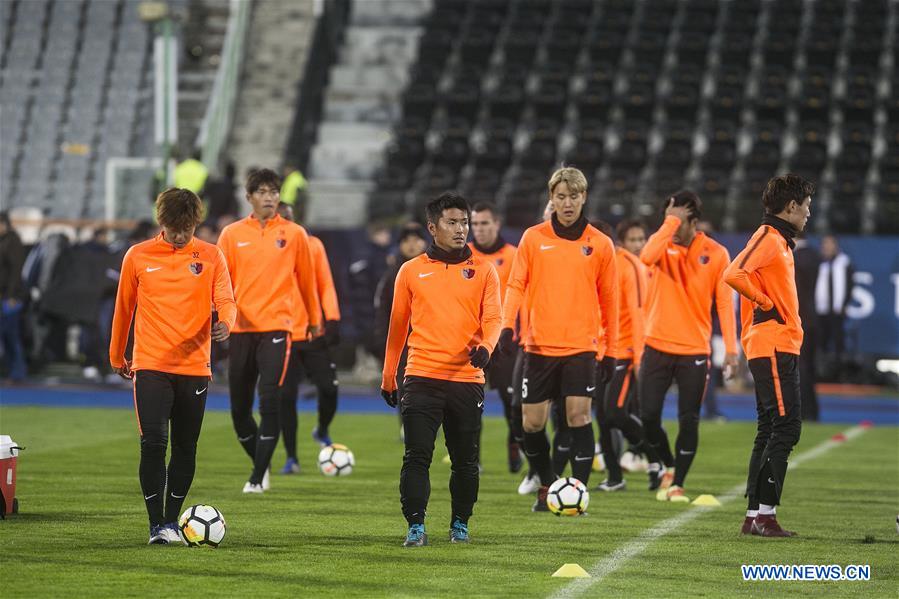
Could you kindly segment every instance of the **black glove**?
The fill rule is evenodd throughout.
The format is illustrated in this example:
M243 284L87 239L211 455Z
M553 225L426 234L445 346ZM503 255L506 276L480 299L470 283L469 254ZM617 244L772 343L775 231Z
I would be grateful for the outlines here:
M501 332L497 345L497 348L502 354L507 356L513 354L515 350L514 331L512 328L504 328Z
M600 375L600 382L607 383L613 378L617 362L616 358L609 356L604 356L601 362Z
M763 311L760 307L756 307L753 311L753 325L757 325L772 320L774 320L780 324L785 324L785 320L780 315L776 307L772 305L772 306L769 310Z
M398 394L397 390L389 391L382 389L380 391L382 397L389 407L394 408L398 405Z
M486 348L482 346L474 347L469 352L470 364L476 368L484 368L488 363L490 359L490 354Z
M340 344L339 325L339 321L335 320L326 320L324 327L324 339L326 344L330 347L336 346Z

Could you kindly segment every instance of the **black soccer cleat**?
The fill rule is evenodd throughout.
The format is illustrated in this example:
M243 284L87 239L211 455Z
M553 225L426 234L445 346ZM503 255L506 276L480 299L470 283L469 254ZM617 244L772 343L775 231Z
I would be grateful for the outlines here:
M535 502L532 507L532 512L548 512L549 510L547 502L548 491L549 487L544 485L538 489L537 494L537 498Z

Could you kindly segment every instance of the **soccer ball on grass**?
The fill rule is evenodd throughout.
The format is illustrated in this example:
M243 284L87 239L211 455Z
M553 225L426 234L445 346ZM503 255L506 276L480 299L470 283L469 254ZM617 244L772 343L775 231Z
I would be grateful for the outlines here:
M550 511L558 516L576 516L585 512L589 503L589 493L585 485L576 478L569 477L557 479L548 489L547 504Z
M178 525L179 535L185 545L192 547L216 547L223 541L226 531L226 525L223 515L215 507L207 505L193 505L186 509L179 518Z
M345 476L351 473L355 464L354 455L347 446L336 443L322 448L318 457L318 463L320 471L327 476Z

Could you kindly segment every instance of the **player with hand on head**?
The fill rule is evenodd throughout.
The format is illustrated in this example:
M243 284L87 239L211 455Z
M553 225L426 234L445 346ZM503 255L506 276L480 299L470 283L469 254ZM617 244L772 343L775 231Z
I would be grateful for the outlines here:
M500 298L504 298L507 281L510 274L516 251L515 246L506 242L500 234L501 222L496 206L488 202L482 202L475 205L472 211L471 229L473 241L468 244L474 256L492 263L497 272L500 282ZM499 353L492 357L485 372L489 385L499 393L502 402L504 414L509 430L507 437L508 468L510 472L515 473L521 469L522 463L521 450L519 442L523 435L520 418L515 419L512 405L514 397L513 374L515 355Z
M695 229L701 215L702 202L694 192L683 190L664 200L665 219L659 230L650 237L640 254L641 261L649 267L645 347L638 377L641 416L649 448L659 454L664 466L656 462L650 464L650 490L662 489L657 499L678 502L688 502L683 486L697 449L700 407L708 383L712 327L711 308L714 300L721 326L726 349L725 364L731 373L737 364L736 327L730 288L724 283L723 274L730 260L726 248ZM665 395L673 381L677 381L679 430L673 457L661 420Z
M162 232L154 238L132 246L124 256L116 299L109 350L111 368L123 378L132 379L141 450L139 474L150 526L150 544L180 543L177 521L195 473L197 443L201 429L210 377L210 341L226 341L235 322L236 309L225 259L217 247L192 236L202 217L202 202L194 193L185 189L171 188L160 194L156 201L156 213ZM135 323L133 355L130 363L125 357L132 319ZM171 457L167 468L164 462L171 429ZM218 313L218 322L212 324L212 306Z
M518 248L503 306L503 329L500 342L504 348L514 346L514 328L522 302L529 311L522 390L525 456L542 481L533 510L545 512L548 487L555 480L550 459L550 449L545 430L551 401L563 399L572 441L574 477L587 485L594 457L594 435L591 419L592 396L597 385L595 359L599 346L598 332L602 329L606 346L617 344L618 286L613 247L610 239L589 224L583 214L587 188L586 177L577 169L563 166L550 177L548 189L553 211L550 220L527 229ZM606 380L614 374L615 360L608 356L603 361L601 376Z
M788 537L796 534L781 528L776 518L776 507L780 502L788 465L787 458L799 439L801 430L801 409L798 360L803 337L795 280L793 250L795 236L803 231L810 215L811 197L816 189L813 184L794 174L771 178L761 198L765 213L762 224L724 273L726 283L741 295L742 343L755 384L757 407L757 431L749 464L747 487L748 507L741 533L768 537Z
M339 330L340 314L337 295L324 245L318 237L310 235L309 240L312 259L315 270L315 290L323 312L325 325L314 338L307 339L306 334L309 318L301 298L298 286L294 285L292 302L294 321L291 338L292 342L287 372L280 390L281 404L280 420L287 460L281 471L282 475L298 473L300 469L296 451L297 417L296 407L300 382L304 371L318 391L318 424L312 433L313 439L323 447L332 445L328 430L337 410L338 384L336 367L330 351L339 343ZM287 221L295 222L295 208L281 201L278 205L278 214Z
M279 390L288 367L294 318L293 301L295 286L309 319L304 338L315 337L320 329L321 309L316 291L315 272L308 236L302 227L281 217L277 212L281 182L277 174L268 168L250 172L246 184L246 198L252 207L250 216L226 226L221 233L218 244L226 259L233 284L238 313L230 344L229 381L232 420L240 443L253 462L253 470L243 489L243 493L263 493L269 485L269 467L279 434ZM258 382L260 421L258 427L252 412Z
M470 210L465 198L448 191L429 202L426 208L428 230L434 241L425 253L404 263L396 278L381 386L381 395L392 408L400 404L404 430L405 451L400 477L401 508L409 526L404 547L427 545L424 522L430 491L429 469L438 430L442 425L451 462L450 490L452 501L450 536L451 542L469 542L468 522L478 495L479 479L478 464L480 432L484 398L484 372L496 344L500 327L499 279L492 264L474 256L466 243L469 230ZM408 352L403 397L397 395L396 370L408 336Z

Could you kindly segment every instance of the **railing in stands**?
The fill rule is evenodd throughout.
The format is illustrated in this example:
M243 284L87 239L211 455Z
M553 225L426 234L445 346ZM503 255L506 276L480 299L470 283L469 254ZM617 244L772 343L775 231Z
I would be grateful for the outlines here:
M245 42L251 14L251 0L231 0L229 19L221 55L222 59L217 72L209 102L198 135L195 146L202 149L202 162L213 172L217 171L220 154L231 128L245 48Z
M331 67L337 59L337 55L350 14L351 4L349 0L330 0L316 4L317 19L311 47L307 55L303 76L300 80L297 107L285 151L285 163L297 167L302 171L306 171L309 155L315 142L322 111L325 91Z

